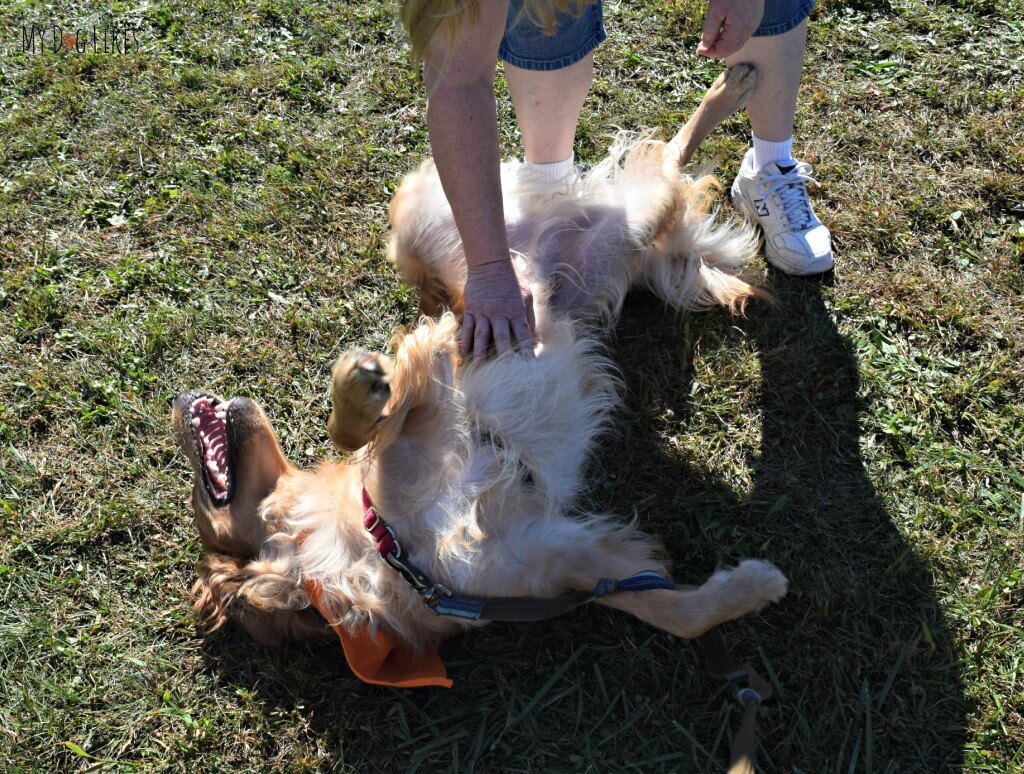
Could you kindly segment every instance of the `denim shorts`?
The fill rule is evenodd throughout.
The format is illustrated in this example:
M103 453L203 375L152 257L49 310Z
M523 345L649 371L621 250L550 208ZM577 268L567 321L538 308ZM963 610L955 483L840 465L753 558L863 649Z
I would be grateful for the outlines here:
M601 0L586 6L580 17L576 18L571 14L558 14L556 34L549 35L526 19L516 20L522 9L522 0L511 0L504 35L498 50L501 60L518 68L539 71L557 70L575 64L594 50L607 36L604 26ZM815 0L766 0L763 18L753 36L769 36L782 34L799 25L813 10Z

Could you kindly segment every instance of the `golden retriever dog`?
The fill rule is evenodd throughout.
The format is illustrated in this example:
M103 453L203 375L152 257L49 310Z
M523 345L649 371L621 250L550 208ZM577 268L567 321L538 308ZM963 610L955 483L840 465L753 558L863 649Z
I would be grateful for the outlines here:
M673 309L740 308L758 291L740 275L758 247L750 227L718 219L710 209L714 179L684 175L679 169L705 134L742 103L757 78L751 68L736 68L716 81L693 118L671 142L619 137L605 160L574 182L531 180L516 162L503 163L502 174L508 233L518 273L533 289L537 314L535 358L513 353L478 361L459 356L459 318L465 274L460 238L431 162L405 178L392 203L391 257L404 279L419 286L428 316L393 340L393 356L355 351L343 355L333 367L329 432L336 447L355 454L302 471L284 457L264 410L250 398L226 399L195 390L174 399L173 430L194 471L193 506L204 549L192 601L199 618L214 628L230 618L257 640L268 644L331 633L311 604L310 583L321 589L324 617L347 630L381 632L421 650L484 621L434 615L404 578L382 559L364 525L363 488L425 576L462 596L551 598L569 590L591 590L602 577L621 578L649 569L668 577L670 564L658 542L629 522L578 511L584 466L619 399L617 379L599 341L632 286L646 286ZM688 639L782 598L788 586L783 574L769 562L749 558L731 569L718 570L699 587L611 593L597 601Z

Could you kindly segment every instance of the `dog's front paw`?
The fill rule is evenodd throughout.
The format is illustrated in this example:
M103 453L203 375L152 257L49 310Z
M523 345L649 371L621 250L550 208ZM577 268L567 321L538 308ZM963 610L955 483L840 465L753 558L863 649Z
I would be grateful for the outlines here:
M392 378L393 368L390 358L382 354L351 351L342 355L333 367L331 394L333 407L328 423L328 427L332 440L339 449L349 451L360 448L369 441L391 396L390 382Z
M378 353L368 353L357 350L345 353L339 359L332 372L333 385L335 389L340 388L350 401L363 402L377 411L382 410L390 395L390 386L393 370L392 362L388 356Z

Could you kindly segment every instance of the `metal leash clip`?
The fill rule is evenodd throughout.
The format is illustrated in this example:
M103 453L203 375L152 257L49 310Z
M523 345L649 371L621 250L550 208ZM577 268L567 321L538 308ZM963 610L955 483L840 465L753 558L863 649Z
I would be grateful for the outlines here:
M418 591L425 603L432 612L438 614L435 608L443 597L452 597L452 592L446 587L438 582L426 588Z
M744 708L753 703L759 706L763 703L765 697L757 690L751 686L751 679L750 670L745 667L741 667L730 672L724 676L727 681L737 686L736 698Z

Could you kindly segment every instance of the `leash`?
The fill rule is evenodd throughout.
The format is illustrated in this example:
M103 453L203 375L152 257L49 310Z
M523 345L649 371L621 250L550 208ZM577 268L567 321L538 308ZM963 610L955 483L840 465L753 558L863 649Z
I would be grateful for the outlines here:
M718 629L712 629L696 638L708 670L713 676L726 680L736 689L736 696L744 711L739 728L734 737L731 748L729 774L755 774L756 748L755 734L757 714L762 704L772 696L772 685L758 674L750 664L736 666L731 657L724 638Z
M427 609L434 614L473 620L516 622L540 621L565 614L610 593L621 591L642 591L654 589L676 589L677 585L654 571L643 571L623 579L602 578L591 591L571 591L549 599L526 597L479 597L457 596L440 583L433 583L408 557L394 531L380 515L363 486L364 527L374 537L377 552L387 564L399 572L422 599ZM737 691L736 695L743 709L743 716L731 748L729 774L754 774L756 754L755 730L758 709L772 694L771 685L748 664L737 666L733 661L720 630L712 629L696 638L709 673L730 683Z

